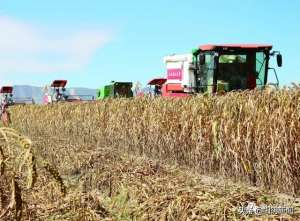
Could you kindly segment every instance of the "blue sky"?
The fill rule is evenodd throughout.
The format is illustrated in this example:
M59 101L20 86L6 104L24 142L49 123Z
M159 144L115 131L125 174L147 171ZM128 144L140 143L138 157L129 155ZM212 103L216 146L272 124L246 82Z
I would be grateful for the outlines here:
M119 1L81 0L54 0L48 1L26 0L0 0L0 84L27 84L41 86L48 84L54 79L69 79L69 87L81 87L97 88L113 80L118 81L139 81L144 84L151 78L164 75L163 56L174 53L184 53L201 44L212 43L268 43L273 45L275 50L280 50L283 56L283 68L277 68L281 85L286 85L292 82L300 82L299 44L300 34L300 2L296 1L246 0L240 1L236 0L218 1L189 0L177 2L165 0L140 1L136 0Z

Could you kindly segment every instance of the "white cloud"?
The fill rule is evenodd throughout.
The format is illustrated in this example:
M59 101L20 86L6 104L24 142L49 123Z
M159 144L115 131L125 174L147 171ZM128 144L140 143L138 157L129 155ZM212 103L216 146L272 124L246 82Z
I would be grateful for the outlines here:
M12 73L29 74L40 73L38 74L57 72L70 72L79 70L85 66L90 60L96 51L107 43L112 39L112 34L110 30L104 30L100 28L77 28L63 27L57 28L45 27L41 27L18 20L8 17L0 16L0 28L1 32L0 37L0 77L4 78Z

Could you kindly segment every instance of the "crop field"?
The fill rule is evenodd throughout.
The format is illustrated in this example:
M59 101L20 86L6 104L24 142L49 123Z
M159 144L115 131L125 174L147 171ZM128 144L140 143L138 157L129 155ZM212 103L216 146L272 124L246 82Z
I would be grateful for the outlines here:
M86 103L63 103L44 106L34 105L11 107L12 125L8 128L1 128L0 133L1 142L0 151L0 217L4 220L189 220L281 220L299 220L300 166L300 89L296 87L274 91L253 91L238 93L230 93L220 96L200 96L182 99L150 98L112 99ZM248 201L254 202L258 205L288 205L295 209L294 214L260 216L259 218L239 214L237 209Z

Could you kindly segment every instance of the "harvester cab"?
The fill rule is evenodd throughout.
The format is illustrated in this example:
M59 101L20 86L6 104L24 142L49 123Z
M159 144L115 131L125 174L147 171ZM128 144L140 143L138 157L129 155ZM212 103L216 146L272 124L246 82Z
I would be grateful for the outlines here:
M33 104L35 103L33 99L34 98L24 97L13 97L13 87L11 86L4 86L0 88L1 99L1 103L5 103L9 106L14 105L18 105Z
M231 45L203 45L193 51L193 63L194 83L195 92L206 92L210 93L234 91L239 90L250 90L256 88L262 89L269 84L275 85L277 88L279 85L277 74L275 69L269 67L269 61L271 56L277 55L277 63L280 68L282 65L282 57L280 52L275 51L271 53L272 47L271 45L246 44L233 44ZM268 83L269 70L272 70L275 76L276 82L274 83Z
M66 89L67 80L54 80L51 85L51 89L49 92L47 87L45 90L44 103L63 102L63 101L68 102L88 101L92 101L94 100L94 96L92 95L69 95Z
M106 85L98 90L97 93L97 99L114 98L121 97L130 98L128 97L133 97L133 93L132 89L133 85L132 82L118 82L112 81L111 84L107 85Z
M8 126L11 122L10 118L10 114L7 110L8 106L13 105L13 98L12 100L13 94L12 95L13 89L13 87L7 86L5 86L0 89L1 100L0 101L0 110L1 120L4 126Z
M155 96L161 96L163 92L162 89L164 84L166 83L167 79L165 78L156 78L152 79L152 80L148 82L148 84L150 88L150 93Z
M54 102L65 101L68 99L68 94L67 96L65 87L67 83L67 80L54 80L51 85L51 91L46 90L44 98L44 103L50 103Z
M5 108L14 104L13 97L13 87L9 86L4 86L2 87L1 87L0 91L1 99L0 97L1 101L0 105L1 107L1 112L4 111Z

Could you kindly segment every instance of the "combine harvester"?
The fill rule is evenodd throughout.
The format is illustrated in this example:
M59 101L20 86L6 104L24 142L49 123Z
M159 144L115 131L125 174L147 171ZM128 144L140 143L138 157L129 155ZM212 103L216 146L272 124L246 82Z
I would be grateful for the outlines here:
M123 97L128 98L133 97L133 93L132 88L133 85L132 82L118 82L112 81L111 84L107 85L106 85L98 90L97 93L97 98L98 100L108 98L114 98Z
M51 85L51 88L50 93L48 89L45 90L44 100L43 98L43 100L44 104L48 104L58 102L81 102L94 101L95 99L93 95L69 95L66 90L66 88L67 80L54 80Z
M199 93L205 93L214 94L218 92L223 92L247 90L251 90L256 88L263 89L268 85L278 87L279 83L275 69L269 66L270 57L276 56L278 66L282 67L282 57L279 51L272 51L272 45L244 44L226 44L224 45L205 45L193 50L191 54L173 55L164 57L164 61L167 69L167 78L156 78L151 80L148 84L150 87L154 86L154 95L166 97L184 97ZM268 77L271 71L275 74L276 83L268 83Z
M9 106L16 105L22 105L31 104L35 104L34 99L29 97L14 97L13 94L13 87L11 86L2 86L0 90L1 101L7 100Z
M4 126L8 126L11 123L10 114L8 111L8 107L11 106L15 105L19 105L34 104L35 103L33 99L34 98L14 98L13 95L13 87L11 86L2 86L0 90L0 105L1 119L4 125Z

